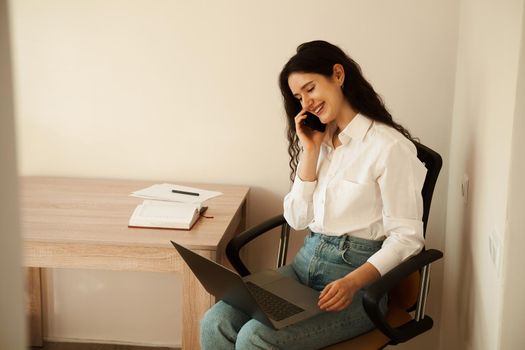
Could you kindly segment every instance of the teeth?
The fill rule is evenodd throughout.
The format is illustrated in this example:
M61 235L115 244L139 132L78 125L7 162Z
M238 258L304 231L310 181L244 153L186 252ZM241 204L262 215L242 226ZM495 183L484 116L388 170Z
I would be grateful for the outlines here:
M314 112L319 113L320 109L321 111L322 105L320 105L316 110L316 111Z

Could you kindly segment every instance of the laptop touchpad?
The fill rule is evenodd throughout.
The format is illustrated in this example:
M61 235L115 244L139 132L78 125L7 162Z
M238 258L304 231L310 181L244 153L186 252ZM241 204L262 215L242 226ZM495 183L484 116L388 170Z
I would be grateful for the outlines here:
M284 278L264 285L263 287L269 291L287 300L300 306L308 307L307 306L317 305L318 299L320 292L306 286L290 278Z

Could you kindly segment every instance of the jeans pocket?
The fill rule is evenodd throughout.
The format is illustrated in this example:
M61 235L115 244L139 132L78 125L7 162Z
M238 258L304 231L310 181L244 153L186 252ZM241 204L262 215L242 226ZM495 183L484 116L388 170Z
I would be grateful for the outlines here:
M342 252L342 259L348 264L355 268L357 268L364 264L373 253L367 250L363 250L357 249L351 246L345 248Z

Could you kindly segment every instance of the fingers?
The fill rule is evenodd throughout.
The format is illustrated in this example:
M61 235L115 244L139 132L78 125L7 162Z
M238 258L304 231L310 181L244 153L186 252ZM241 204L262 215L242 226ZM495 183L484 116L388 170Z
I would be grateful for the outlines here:
M320 308L324 309L332 305L336 302L341 298L341 291L335 283L329 283L323 290L320 295L318 304Z
M349 292L342 286L337 283L331 283L325 287L321 293L319 299L319 304L320 309L327 311L340 311L350 305L352 299Z
M302 126L303 119L304 121L307 117L305 108L303 108L295 117L294 122L295 120L295 125L296 133L300 140L303 147L310 147L312 144L312 135L314 134L311 129L303 125Z
M345 305L348 301L345 294L342 290L335 290L335 288L332 288L332 291L328 292L319 301L319 306L322 310L331 311L336 310Z
M303 120L307 118L307 115L305 114L306 110L305 108L301 108L303 109L296 115L294 119L295 121L296 131L298 132L303 131L303 129L301 123Z
M325 286L325 287L320 294L319 298L321 301L324 297L325 299L328 294L330 299L333 295L334 295L337 290L336 286L335 288L333 282Z
M311 128L302 124L307 117L305 108L302 108L301 110L294 118L296 133L302 146L303 150L308 151L318 151L323 141L325 133L318 132Z

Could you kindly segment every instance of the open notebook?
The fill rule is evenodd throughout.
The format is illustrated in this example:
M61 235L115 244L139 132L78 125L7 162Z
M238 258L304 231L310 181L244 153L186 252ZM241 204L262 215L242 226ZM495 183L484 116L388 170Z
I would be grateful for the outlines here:
M172 202L148 200L144 200L144 202L136 207L129 221L129 227L154 228L179 229L190 230L197 220L206 211L207 207L203 206L199 203L186 203Z

